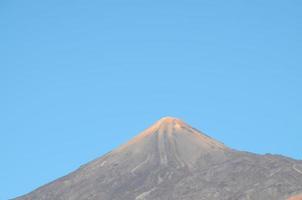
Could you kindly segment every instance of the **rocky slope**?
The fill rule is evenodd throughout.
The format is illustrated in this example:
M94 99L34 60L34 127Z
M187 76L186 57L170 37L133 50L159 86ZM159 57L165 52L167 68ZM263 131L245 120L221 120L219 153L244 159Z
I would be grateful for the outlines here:
M233 150L195 129L178 119L167 117L162 119L127 143L99 158L81 167L74 172L37 189L28 194L15 199L18 200L137 200L264 200L271 200L302 199L298 196L302 191L302 162L281 156L269 155L260 155Z

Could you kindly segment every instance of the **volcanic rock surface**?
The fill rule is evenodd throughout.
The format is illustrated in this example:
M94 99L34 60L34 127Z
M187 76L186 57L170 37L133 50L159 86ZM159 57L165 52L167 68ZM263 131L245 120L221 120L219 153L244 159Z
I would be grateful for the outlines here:
M81 167L74 172L45 185L26 195L16 198L16 200L272 200L301 199L302 187L302 162L282 156L269 154L261 155L234 150L215 140L176 118L165 117L127 143L97 159Z

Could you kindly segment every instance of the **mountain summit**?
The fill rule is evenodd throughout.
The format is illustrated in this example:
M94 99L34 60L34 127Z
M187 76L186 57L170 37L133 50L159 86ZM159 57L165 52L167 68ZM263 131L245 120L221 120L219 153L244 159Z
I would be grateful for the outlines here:
M192 127L179 119L171 117L164 117L127 143L101 157L81 167L74 172L37 189L28 194L15 199L20 200L126 200L255 200L285 200L289 198L298 198L302 192L302 162L281 156L269 155L259 155L246 152L237 151L230 148Z
M170 117L164 117L149 128L127 143L115 151L121 154L130 154L136 157L142 156L151 159L153 163L157 162L161 165L168 165L169 163L173 163L178 166L187 167L191 167L201 157L210 154L223 156L225 152L229 150L221 143L198 131L179 119Z
M132 143L136 141L136 139L149 137L151 135L156 135L158 138L158 140L163 139L161 138L176 139L173 137L177 137L186 136L187 139L192 140L192 139L200 142L209 147L218 148L226 148L223 144L217 141L216 141L203 133L202 133L196 129L192 128L192 127L181 120L176 118L170 117L164 117L158 121L153 125L149 128L144 131L140 134L135 139L130 141L130 144L132 141Z

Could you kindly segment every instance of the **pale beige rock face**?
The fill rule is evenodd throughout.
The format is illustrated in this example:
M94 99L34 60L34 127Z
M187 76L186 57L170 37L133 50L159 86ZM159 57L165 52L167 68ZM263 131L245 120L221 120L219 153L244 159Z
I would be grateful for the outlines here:
M302 190L302 162L281 156L271 155L259 155L246 152L237 151L229 148L178 119L170 117L165 117L127 143L99 158L81 167L74 172L53 182L41 187L34 191L16 199L21 200L137 200L256 200L284 200L295 194L300 194Z
M289 198L287 199L290 200L302 200L302 194L298 195L296 195Z
M183 167L185 166L189 167L193 165L202 155L205 155L211 152L214 152L218 154L223 154L224 151L228 151L228 148L221 143L199 132L198 131L182 121L178 119L169 117L165 117L160 120L152 126L143 132L126 144L122 146L113 152L123 154L130 154L140 156L144 153L149 154L145 157L152 157L156 158L159 157L160 163L162 165L167 165L170 158L178 163L177 164ZM154 146L155 143L158 146Z

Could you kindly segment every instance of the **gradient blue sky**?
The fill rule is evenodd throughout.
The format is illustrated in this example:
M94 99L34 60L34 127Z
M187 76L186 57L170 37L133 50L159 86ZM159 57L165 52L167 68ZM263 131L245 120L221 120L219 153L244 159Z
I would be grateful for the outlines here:
M46 1L34 0L23 1L9 0L0 0L0 88L1 92L0 105L0 158L0 199L7 199L30 191L75 169L79 166L107 152L128 140L160 118L167 115L180 118L233 148L260 153L268 152L290 156L298 159L302 159L302 55L302 4L300 0L257 0L253 1L197 0L132 0L128 1L120 0L97 1L59 0Z

